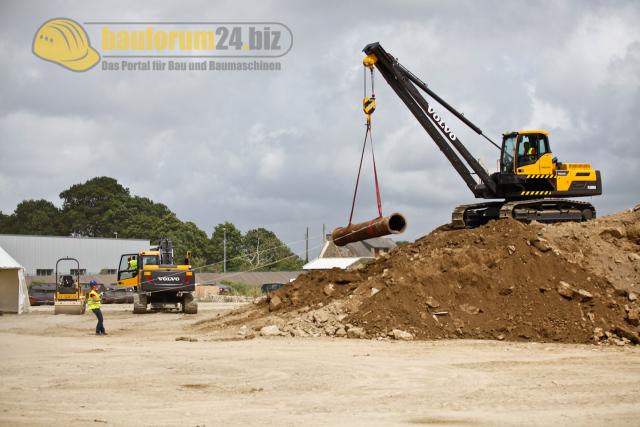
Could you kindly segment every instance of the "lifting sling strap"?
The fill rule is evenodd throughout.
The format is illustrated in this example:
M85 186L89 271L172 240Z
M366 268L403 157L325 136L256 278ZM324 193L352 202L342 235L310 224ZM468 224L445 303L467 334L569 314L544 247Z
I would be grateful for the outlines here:
M371 116L375 110L376 106L376 102L374 88L374 73L373 64L364 63L364 87L363 110L366 116L366 128L361 155L356 182L352 201L352 205L348 224L351 226L352 222L358 188L366 145L369 139L370 142L372 157L376 195L379 217L382 217L382 206L378 178L373 143L371 121ZM371 73L371 96L367 97L366 73L368 67Z

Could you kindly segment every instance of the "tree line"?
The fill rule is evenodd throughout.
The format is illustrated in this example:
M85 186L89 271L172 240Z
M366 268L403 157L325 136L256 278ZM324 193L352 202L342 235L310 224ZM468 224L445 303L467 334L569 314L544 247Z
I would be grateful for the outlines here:
M14 234L39 235L147 239L155 246L164 235L172 240L176 257L180 260L188 250L192 251L192 264L197 267L208 265L207 271L223 271L224 237L226 233L227 271L243 271L247 270L270 271L299 270L303 263L273 232L263 228L252 229L243 234L232 222L225 222L217 225L210 236L190 221L183 222L166 205L154 202L148 198L133 195L112 177L97 177L80 184L76 184L61 192L62 207L58 208L48 200L26 200L19 203L12 214L5 214L0 211L0 234Z

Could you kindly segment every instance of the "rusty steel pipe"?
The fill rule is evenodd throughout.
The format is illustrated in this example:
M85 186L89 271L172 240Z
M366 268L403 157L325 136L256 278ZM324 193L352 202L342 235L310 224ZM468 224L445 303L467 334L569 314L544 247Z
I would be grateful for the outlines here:
M338 246L343 246L347 244L372 238L401 233L406 229L407 223L403 215L399 213L393 213L391 215L374 219L370 221L357 224L352 224L346 227L339 227L334 229L331 236L334 244Z

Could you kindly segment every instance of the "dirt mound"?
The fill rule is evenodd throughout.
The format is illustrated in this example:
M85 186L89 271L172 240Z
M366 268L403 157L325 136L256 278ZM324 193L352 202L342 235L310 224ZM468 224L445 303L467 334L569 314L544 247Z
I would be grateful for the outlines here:
M578 265L585 270L606 279L608 283L621 290L631 291L640 289L640 205L632 209L585 223L569 223L558 225L550 225L542 228L541 233L563 257L567 262Z
M640 309L634 289L640 282L640 210L636 209L586 223L544 225L535 223L528 225L510 220L495 221L474 230L437 230L410 245L400 247L357 271L329 271L308 273L263 299L228 316L199 324L200 328L236 325L246 325L239 333L249 336L260 330L263 335L312 335L347 336L356 338L405 339L471 338L526 341L639 343L638 329Z

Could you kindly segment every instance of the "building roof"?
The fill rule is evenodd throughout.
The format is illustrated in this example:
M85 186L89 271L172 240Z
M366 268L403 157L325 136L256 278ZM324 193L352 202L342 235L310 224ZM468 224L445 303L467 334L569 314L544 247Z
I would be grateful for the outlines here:
M0 236L8 236L22 238L44 238L67 239L71 239L94 240L105 240L128 241L145 242L149 242L149 239L136 239L126 238L104 237L96 237L76 236L78 237L70 236L65 236L43 235L36 235L14 234L4 234L0 233Z
M392 239L383 237L378 237L365 240L362 243L376 249L391 249L397 247L396 243Z
M389 238L379 237L351 243L343 246L336 246L330 239L326 242L320 254L319 258L348 258L353 257L366 258L370 258L374 257L374 249L390 250L396 246L395 242Z
M1 247L0 248L0 269L22 269L23 267Z
M346 269L353 265L353 264L357 263L362 259L359 257L344 257L336 258L332 257L330 258L318 258L309 262L303 266L303 270L323 270L335 268Z

